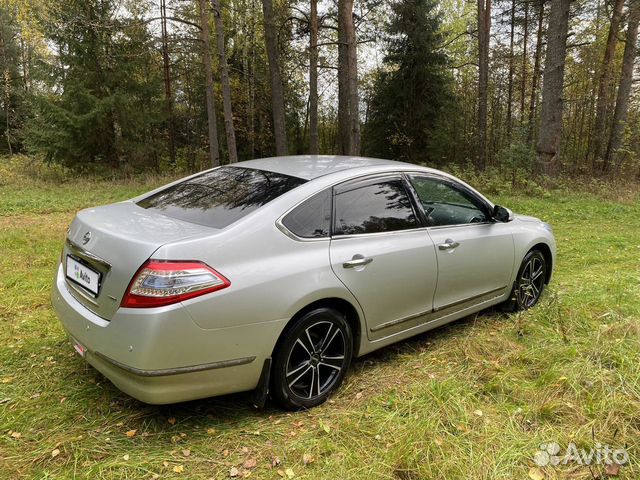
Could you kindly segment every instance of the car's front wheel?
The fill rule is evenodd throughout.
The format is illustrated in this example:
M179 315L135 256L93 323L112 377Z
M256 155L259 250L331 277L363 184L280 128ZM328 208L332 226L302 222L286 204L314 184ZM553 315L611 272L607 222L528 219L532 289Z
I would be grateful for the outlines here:
M353 340L351 328L341 313L331 308L319 308L306 313L294 323L281 340L275 353L271 380L271 394L276 401L286 408L290 409L311 408L324 402L341 384L351 360L353 349Z
M520 267L513 289L511 297L511 308L514 310L524 310L533 307L539 300L545 285L547 269L547 264L544 255L538 250L531 250L524 258Z

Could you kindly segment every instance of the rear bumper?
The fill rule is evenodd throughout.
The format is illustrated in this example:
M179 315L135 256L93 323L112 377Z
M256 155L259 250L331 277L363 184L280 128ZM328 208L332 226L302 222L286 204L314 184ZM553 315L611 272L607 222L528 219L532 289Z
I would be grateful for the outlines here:
M78 343L86 349L85 359L122 391L143 402L154 404L172 403L255 389L258 383L263 362L272 352L271 332L280 330L276 322L268 322L217 329L205 330L196 325L181 304L151 309L119 309L110 321L104 320L79 303L70 293L59 267L52 290L52 305L72 342Z

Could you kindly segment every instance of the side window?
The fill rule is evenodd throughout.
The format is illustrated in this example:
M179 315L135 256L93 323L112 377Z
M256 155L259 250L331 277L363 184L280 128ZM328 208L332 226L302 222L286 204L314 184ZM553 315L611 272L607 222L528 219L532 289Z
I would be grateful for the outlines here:
M334 235L342 235L383 232L410 229L419 226L407 192L401 179L391 179L365 182L337 188L334 200L335 208Z
M488 218L480 203L470 195L447 182L431 177L414 175L410 175L411 182L425 211L429 226L444 226L486 222Z
M309 198L296 207L283 218L282 222L291 232L300 237L307 238L316 238L329 236L329 230L331 218L331 189L328 189Z

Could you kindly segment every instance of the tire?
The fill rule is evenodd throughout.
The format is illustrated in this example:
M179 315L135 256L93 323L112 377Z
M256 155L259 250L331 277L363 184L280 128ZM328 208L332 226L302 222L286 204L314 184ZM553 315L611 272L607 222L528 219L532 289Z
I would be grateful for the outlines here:
M528 309L534 306L539 300L544 289L548 265L544 256L539 250L531 250L525 256L520 267L509 299L505 305L506 309L512 311L520 311Z
M353 338L350 326L340 312L330 308L318 308L306 313L293 324L284 334L276 349L271 377L271 394L274 400L286 409L295 410L314 407L321 404L341 385L353 354Z

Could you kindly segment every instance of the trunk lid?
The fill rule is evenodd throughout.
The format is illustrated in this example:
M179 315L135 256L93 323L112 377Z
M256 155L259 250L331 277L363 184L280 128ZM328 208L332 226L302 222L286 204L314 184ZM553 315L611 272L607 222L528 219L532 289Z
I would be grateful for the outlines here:
M83 210L78 213L70 226L63 252L62 264L67 284L72 295L87 308L106 320L110 320L119 307L123 296L132 278L144 262L162 245L189 237L216 233L215 229L175 219L140 207L130 200L120 203ZM97 295L67 277L67 257L69 257L99 275L100 279Z

